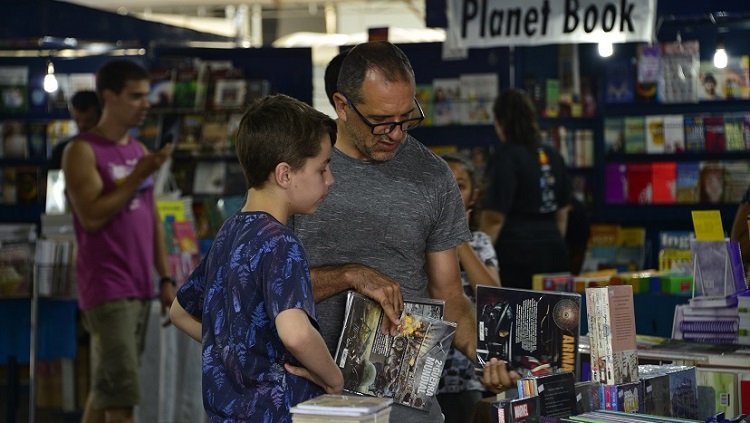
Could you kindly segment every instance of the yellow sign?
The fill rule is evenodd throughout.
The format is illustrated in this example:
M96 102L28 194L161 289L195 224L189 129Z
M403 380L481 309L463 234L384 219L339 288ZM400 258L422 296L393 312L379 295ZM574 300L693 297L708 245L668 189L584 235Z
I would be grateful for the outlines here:
M185 203L180 200L171 200L167 201L157 201L156 205L159 215L159 217L162 222L166 221L166 216L170 216L170 215L174 217L174 221L179 222L185 220Z
M697 241L723 241L725 236L722 224L720 212L717 210L703 210L699 211L692 211L692 216L695 235Z

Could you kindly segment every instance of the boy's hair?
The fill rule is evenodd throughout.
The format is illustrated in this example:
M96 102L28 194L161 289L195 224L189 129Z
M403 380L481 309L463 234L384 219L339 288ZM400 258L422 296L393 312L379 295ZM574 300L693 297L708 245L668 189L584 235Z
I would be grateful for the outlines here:
M240 122L236 143L236 153L244 172L248 188L261 188L279 163L287 162L294 171L302 168L307 160L319 154L321 150L321 140L327 133L330 137L332 145L336 143L336 122L325 114L298 100L282 94L261 97L248 107Z
M401 49L388 41L375 41L360 44L351 49L342 62L337 83L338 91L346 96L355 103L359 103L364 100L361 91L368 70L378 71L388 82L409 82L414 83L415 79L413 69L408 59Z
M99 99L95 91L87 90L83 90L81 91L77 91L72 97L70 101L70 106L74 109L83 112L94 109L99 113L101 113L101 107Z
M331 105L335 108L335 104L333 99L334 95L337 91L337 82L341 67L344 59L348 53L348 50L339 53L333 58L330 61L326 67L324 76L325 86L325 90L328 98Z
M97 93L101 99L104 90L109 90L119 95L125 86L127 81L133 81L150 80L150 73L140 65L133 61L125 59L111 60L100 66L96 73L96 87Z

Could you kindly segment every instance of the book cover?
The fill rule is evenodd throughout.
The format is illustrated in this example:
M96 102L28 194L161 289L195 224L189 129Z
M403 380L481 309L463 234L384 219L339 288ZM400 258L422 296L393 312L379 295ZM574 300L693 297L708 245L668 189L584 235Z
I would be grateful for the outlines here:
M598 347L600 378L599 382L610 385L633 382L638 380L638 364L633 300L633 287L629 285L614 285L605 287L594 287L586 288L587 292L593 289L594 311L597 317L596 326L590 333L595 339L595 343Z
M661 53L659 45L650 45L641 43L637 46L637 76L635 86L637 98L643 101L651 101L656 100L657 88L660 77L660 61Z
M0 112L25 112L28 108L28 90L29 68L26 66L0 66Z
M710 152L721 152L726 151L726 147L725 128L724 117L720 115L704 116L703 123L704 129L705 151Z
M221 113L215 113L213 114L206 114L203 121L200 142L200 149L205 152L218 153L226 151L228 144L228 131L229 119L227 114Z
M699 65L699 76L700 88L698 91L698 97L700 101L715 101L724 99L724 92L723 88L724 84L724 71L714 66L713 61L701 61Z
M504 399L491 403L490 418L493 423L540 423L540 412L539 397L535 395L526 398Z
M23 121L17 120L6 120L2 122L2 152L2 157L9 158L18 158L22 159L29 157L28 144L28 137L26 125Z
M574 293L547 291L537 291L498 287L478 286L476 296L478 331L477 356L481 367L493 357L506 361L522 375L546 374L562 371L579 372L578 344L580 325L580 309L581 295Z
M599 410L602 406L599 393L601 384L592 380L587 381L575 382L576 402L576 414L586 413L584 412Z
M627 203L628 193L627 164L621 163L605 163L605 204L623 204Z
M685 150L689 152L703 152L706 148L703 123L703 116L687 116L684 121L685 139Z
M627 163L627 202L633 204L649 204L653 203L653 163L648 162L638 163Z
M150 151L154 151L158 150L159 142L161 134L161 130L162 114L149 113L147 116L143 124L138 129L138 138Z
M727 239L723 241L707 241L691 240L691 252L695 261L695 272L694 276L696 295L714 297L725 297L745 290L747 285L739 251L739 246L737 241Z
M646 124L644 116L629 116L624 118L624 151L629 154L646 153Z
M430 407L436 393L444 365L456 328L455 323L404 312L396 336L385 335L380 331L384 316L382 308L378 303L351 290L348 295L345 319L335 358L344 376L344 389L349 392L375 396L393 398L395 403L426 411Z
M223 162L213 161L199 161L195 166L193 185L192 190L193 194L200 194L209 195L211 194L222 195L225 189L225 166Z
M602 385L602 389L604 389L610 401L605 405L605 409L609 410L620 411L628 413L639 413L643 411L642 385L639 379L635 381L612 385Z
M635 70L630 60L615 60L607 61L605 65L605 85L604 89L605 103L613 104L618 103L632 103L635 99L635 91L634 87L635 79Z
M198 107L197 100L198 76L198 70L191 67L177 69L173 88L173 101L174 107L179 108L192 109Z
M731 113L724 115L724 124L725 142L726 151L743 151L747 150L745 141L744 128L744 124L745 114L739 113Z
M745 141L746 149L746 150L750 150L750 113L744 115L743 124L743 132Z
M652 165L652 204L674 204L676 201L676 176L677 162L654 162Z
M433 121L436 126L442 126L446 125L457 124L461 122L461 105L460 84L458 78L437 78L432 80L433 92Z
M750 98L750 73L748 69L750 58L747 56L740 56L730 55L727 61L727 65L723 70L723 82L722 86L724 95L726 99L746 99Z
M694 204L700 201L699 189L700 173L700 166L699 162L678 162L676 169L676 186L675 188L676 202L680 204Z
M661 368L657 365L639 365L639 375L642 387L642 395L643 413L660 416L671 416L671 411L669 389L670 383L669 378Z
M646 150L647 153L652 154L661 154L665 152L664 123L664 117L660 115L650 115L645 117Z
M150 72L151 76L149 98L150 105L154 108L168 108L173 106L174 102L174 85L175 71L172 69L152 69Z
M548 417L559 417L566 418L572 415L576 414L576 403L575 374L567 371L542 375L525 377L517 382L520 396L538 396L539 402L540 415Z
M28 155L31 158L47 158L47 141L46 137L47 133L47 126L45 122L33 121L28 123L27 127Z
M723 162L719 161L700 161L700 168L699 193L699 202L709 204L716 204L721 203L724 195L724 169Z
M204 120L204 116L199 114L187 114L182 116L180 130L180 134L176 148L178 150L194 151L200 149L200 141L202 133L202 129Z
M604 123L604 132L605 150L607 154L612 153L622 153L624 150L624 118L617 117L613 118L605 118Z
M663 103L697 103L699 99L698 91L700 67L699 42L695 40L676 42L661 42L662 52L660 63L660 78L658 86L658 99Z
M479 124L491 125L493 121L493 113L492 111L493 103L498 92L498 77L497 73L483 73L479 74L461 74L459 78L461 100L464 105L464 115L461 122L468 125Z
M375 413L390 406L394 400L387 398L383 398L364 396L353 396L345 395L325 394L300 403L290 409L291 414L314 414L348 416L357 416Z
M685 140L684 119L684 115L664 115L664 153L683 153L685 150Z
M724 161L724 193L723 202L728 203L739 204L741 201L748 187L748 181L750 181L750 162L746 161Z
M434 124L433 119L433 86L430 84L417 84L415 97L422 109L425 117L421 125L424 126L431 126Z
M41 195L40 192L39 167L33 167L25 166L23 167L18 167L16 175L16 192L18 204L34 204L40 202Z

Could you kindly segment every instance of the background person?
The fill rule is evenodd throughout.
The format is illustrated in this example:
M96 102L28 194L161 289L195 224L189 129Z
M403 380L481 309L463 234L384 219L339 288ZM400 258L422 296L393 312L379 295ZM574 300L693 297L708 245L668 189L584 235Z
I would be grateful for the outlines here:
M148 109L149 73L133 61L113 60L102 65L96 72L97 92L103 103L103 112L98 124L89 131L78 136L65 149L62 162L68 198L72 209L77 247L76 269L77 273L78 300L84 325L90 334L93 359L92 384L82 418L82 422L132 422L133 407L141 402L139 362L152 300L155 295L153 269L160 275L162 316L174 298L174 280L169 276L164 233L154 202L152 174L167 160L174 147L168 146L155 153L149 153L145 146L129 135L130 129L143 123Z
M85 133L96 126L100 118L102 113L99 99L95 91L86 90L76 92L72 97L69 103L69 111L71 118L75 121L78 133ZM65 147L75 136L62 140L53 148L48 165L49 170L61 169L63 152Z
M532 288L532 275L538 273L568 272L570 268L568 248L564 239L566 230L571 188L565 164L559 153L552 147L542 145L536 110L532 100L525 91L513 89L504 91L496 98L493 109L495 127L500 143L487 166L486 185L480 228L490 236L495 244L503 286L528 289Z

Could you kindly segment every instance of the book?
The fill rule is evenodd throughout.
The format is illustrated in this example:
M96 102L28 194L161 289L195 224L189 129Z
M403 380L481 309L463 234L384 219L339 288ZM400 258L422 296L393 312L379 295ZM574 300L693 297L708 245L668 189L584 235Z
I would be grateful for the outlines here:
M661 154L665 152L664 123L664 117L660 115L650 115L645 117L646 152L650 154Z
M315 398L301 402L290 409L291 414L315 414L335 416L360 416L368 414L373 414L379 411L390 407L393 401L391 398L382 398L366 396L337 395L333 394L325 394Z
M150 107L157 108L166 108L174 106L174 85L175 71L172 69L153 69L150 71L151 77L149 99Z
M704 116L703 120L705 147L705 151L712 152L721 152L726 151L726 142L724 117L721 115Z
M745 140L744 129L745 114L739 113L724 114L724 123L725 145L726 151L746 151L747 149Z
M313 414L299 413L299 412L292 414L292 423L389 423L390 419L390 407L389 407L374 413L354 416L349 416L325 414Z
M609 60L605 65L605 77L604 96L605 102L610 104L621 103L632 103L635 99L635 70L630 60Z
M198 70L192 67L187 68L180 68L176 70L175 80L173 86L173 101L174 107L179 108L193 109L198 107L197 100Z
M599 410L602 406L599 393L601 384L599 382L588 380L588 381L575 382L576 402L576 414L586 413L584 412Z
M643 411L642 392L642 385L639 379L635 381L611 385L601 385L600 390L600 397L604 399L602 401L605 410L623 411L629 413L637 413Z
M672 204L676 202L676 176L677 162L654 162L652 165L652 179L651 183L652 189L652 204Z
M681 153L685 151L685 142L684 119L684 115L664 115L664 153Z
M539 396L530 396L525 398L503 399L490 404L490 421L494 423L538 423L540 415Z
M0 112L25 112L28 108L28 90L29 70L29 66L0 66Z
M202 126L202 130L200 138L200 150L207 152L217 153L226 151L228 144L228 115L223 113L217 113L213 114L205 114Z
M586 288L587 311L595 314L594 327L589 330L589 339L592 350L596 349L597 363L592 363L592 375L595 373L593 367L597 366L598 381L604 384L611 385L633 382L638 380L638 364L633 297L633 287L629 285L614 285L603 287L592 287Z
M18 158L23 159L29 156L28 146L27 128L24 122L17 120L5 120L2 124L2 147L0 150L2 153L2 157L9 158Z
M701 152L705 150L705 137L703 123L703 116L686 116L684 121L685 139L685 151L694 152Z
M431 84L416 84L416 92L415 96L424 113L425 117L421 125L424 126L431 126L434 124L433 119L433 88Z
M747 290L747 283L739 249L739 242L727 239L722 241L707 241L691 240L691 252L694 262L694 277L697 296L724 297Z
M721 203L724 195L724 171L723 162L719 161L700 161L699 196L700 203L713 204Z
M414 304L405 308L396 336L383 334L381 328L384 312L378 303L353 291L349 290L343 327L334 359L341 369L344 377L344 388L347 392L382 397L392 398L395 403L426 411L432 404L456 328L456 323L417 314L406 310L414 310ZM442 304L428 301L423 309L429 314L442 314Z
M617 117L613 118L605 118L604 123L604 133L605 151L607 154L612 153L622 153L624 150L624 118Z
M627 171L627 164L623 163L605 163L605 204L626 204L628 196Z
M741 201L748 187L748 181L750 181L750 162L746 161L724 161L724 194L723 201L726 203L739 204Z
M462 124L492 124L493 120L493 113L492 109L494 100L498 92L498 73L494 73L471 74L461 74L459 78L460 92L460 97L463 104L463 113Z
M567 417L576 414L576 405L575 373L567 371L564 371L542 375L532 375L524 377L517 382L519 397L523 398L535 396L539 397L539 411L540 415L550 417Z
M434 125L439 126L457 124L461 122L461 103L460 84L458 78L437 78L432 80L433 92L433 117Z
M225 189L225 165L223 162L211 161L198 161L195 166L192 193L195 194L215 194L220 195L224 193Z
M712 61L701 61L699 65L699 74L700 88L698 91L698 96L700 101L715 101L724 99L724 91L722 88L724 84L723 77L724 73L723 70L715 67Z
M637 163L627 163L627 202L631 204L651 204L653 201L653 163L649 162Z
M578 343L580 327L580 308L581 296L575 293L552 291L536 291L521 289L484 286L479 285L477 289L476 296L478 331L477 358L481 367L492 358L497 358L505 361L522 375L527 376L567 371L579 373Z
M700 199L699 192L700 170L700 162L677 162L676 172L675 191L676 202L680 204L693 204L698 203Z
M625 153L631 154L646 153L646 122L644 116L628 116L624 118L624 149Z
M669 387L669 378L664 369L658 365L639 365L639 376L642 387L642 395L643 413L661 416L671 416L671 409Z

